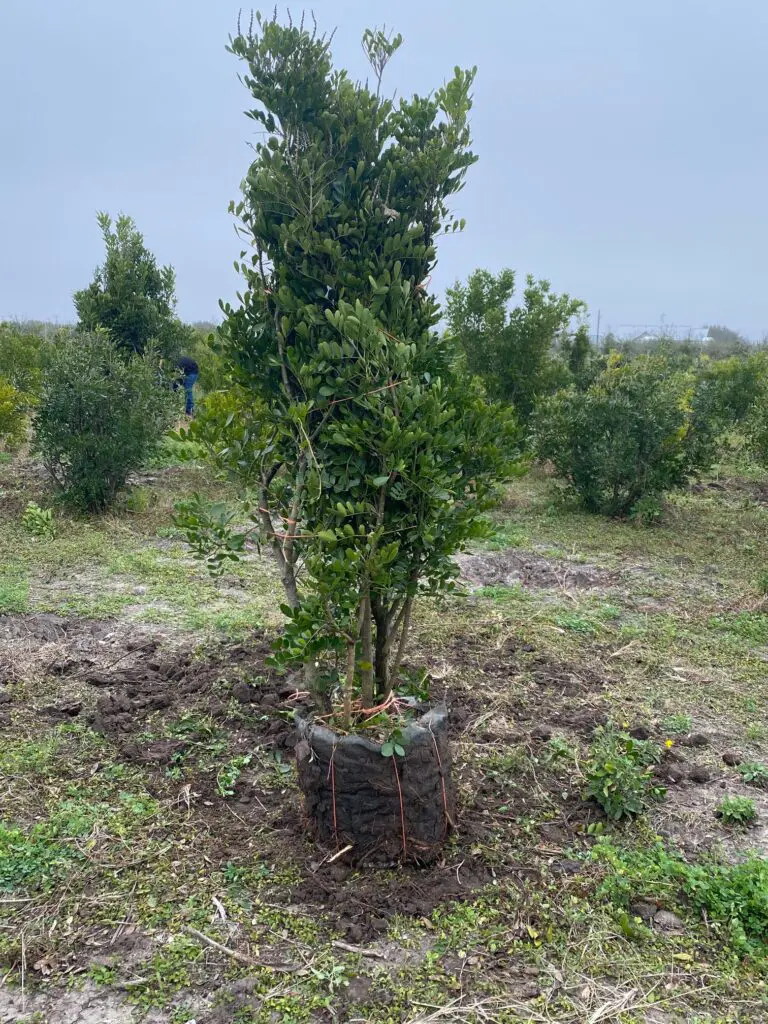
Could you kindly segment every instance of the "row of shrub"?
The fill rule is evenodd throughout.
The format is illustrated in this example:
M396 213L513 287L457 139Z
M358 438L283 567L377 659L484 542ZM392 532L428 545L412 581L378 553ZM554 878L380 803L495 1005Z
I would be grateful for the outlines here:
M739 430L760 462L768 460L768 354L761 352L680 368L663 355L592 355L562 388L538 398L533 405L527 431L529 449L540 460L550 462L588 510L614 516L630 515L648 523L660 513L662 494L709 470L718 457L718 442L730 430ZM34 424L34 450L40 454L57 489L83 509L108 507L130 472L144 464L179 411L158 356L151 351L142 355L118 348L107 334L59 331L50 340L3 325L0 331L0 445L12 450L24 441L30 415ZM189 350L205 364L214 388L208 417L217 418L216 386L223 386L215 355L202 335Z
M580 388L576 383L538 401L531 423L531 446L538 459L549 461L574 490L586 509L613 516L631 514L647 521L659 514L661 495L710 470L719 455L720 440L730 429L740 430L757 462L765 463L768 456L768 361L764 352L688 369L675 368L664 356L642 355L629 359L614 353L600 361L601 365Z

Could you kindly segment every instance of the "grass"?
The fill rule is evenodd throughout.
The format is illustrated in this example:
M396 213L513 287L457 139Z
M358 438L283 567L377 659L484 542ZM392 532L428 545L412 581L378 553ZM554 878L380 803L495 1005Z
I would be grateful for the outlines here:
M123 509L105 517L76 517L58 509L56 514L57 534L55 540L31 536L24 528L19 504L26 482L15 477L12 464L0 467L8 476L0 482L15 499L4 518L0 540L0 612L42 611L93 618L107 618L126 615L139 621L171 625L191 632L242 635L256 625L277 625L275 575L265 571L264 561L253 557L229 568L225 576L214 582L204 567L193 560L170 520L174 502L200 487L223 498L228 492L197 465L172 465L152 491L146 486L134 489L126 498Z
M714 816L715 802L695 804L693 785L670 786L667 798L624 825L609 823L592 804L583 804L593 727L608 716L624 731L641 723L674 768L676 755L719 775L737 799L763 800L767 733L759 720L768 700L768 627L755 565L768 561L768 511L743 488L690 491L670 498L661 523L648 528L587 515L554 496L552 480L537 471L514 483L485 555L513 548L606 570L597 586L490 586L418 611L413 664L433 670L433 692L465 710L454 747L454 768L462 811L460 830L446 845L444 865L419 871L385 868L337 879L308 840L297 839L301 812L290 760L269 740L270 712L232 700L231 686L244 670L226 664L208 690L145 709L140 728L126 736L102 737L87 724L87 713L114 691L90 688L78 675L52 675L50 666L64 655L47 647L18 659L0 757L0 899L22 901L3 904L0 953L4 974L18 981L22 960L34 1013L34 989L87 979L105 992L117 991L141 1012L159 1008L173 1024L199 1016L201 990L235 1023L360 1018L378 1024L412 1021L648 1021L758 1021L765 1010L763 860L744 859L760 831L721 827ZM51 504L22 458L0 464L0 612L46 612L116 620L108 628L163 638L173 649L195 650L202 666L214 644L277 628L279 587L270 563L254 554L215 582L189 556L170 519L173 502L197 490L225 499L228 490L200 466L177 463L170 450L115 514L101 519L76 518L57 508L55 539L29 536L20 523L27 501ZM357 898L393 912L373 945L341 927ZM681 855L675 840L712 836L736 862ZM680 917L684 927L668 933L633 912L638 900L652 900ZM86 711L72 722L58 723L44 710L65 698L83 700ZM437 877L457 882L452 896L422 907L419 899ZM173 743L173 754L163 761L141 760L135 749ZM738 770L722 765L720 742L744 754ZM717 738L701 749L684 746L694 729ZM250 965L221 951L200 934L244 956ZM120 943L140 938L129 960ZM48 979L33 964L54 964Z

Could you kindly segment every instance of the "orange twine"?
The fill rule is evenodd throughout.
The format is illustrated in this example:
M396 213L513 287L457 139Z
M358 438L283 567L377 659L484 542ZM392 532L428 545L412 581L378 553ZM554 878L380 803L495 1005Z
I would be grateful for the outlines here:
M443 769L438 746L434 734L430 728L430 734L433 740L439 769L441 784L445 818L445 835L447 835L449 825L453 824L448 811L447 794Z
M334 838L337 848L339 847L337 820L336 795L335 782L335 766L334 762L336 745L334 745L329 764L329 769L328 776L331 782L332 800L332 815Z
M404 856L407 857L407 841L405 820L403 796L395 754L393 752L392 759L399 796L401 821L402 843Z

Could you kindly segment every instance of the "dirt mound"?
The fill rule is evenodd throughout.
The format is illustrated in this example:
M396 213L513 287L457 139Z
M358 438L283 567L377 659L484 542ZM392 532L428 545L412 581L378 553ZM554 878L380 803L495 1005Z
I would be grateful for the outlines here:
M112 620L94 620L43 613L30 614L9 614L0 616L0 682L11 682L51 675L60 677L75 676L95 666L108 673L134 655L155 652L162 644L167 647L172 644L172 638L158 628L149 626L139 628L133 625Z
M549 558L530 552L511 549L506 551L474 554L461 554L455 557L463 579L475 588L497 586L511 587L519 584L530 589L590 589L609 586L618 580L617 574L597 567L554 558Z

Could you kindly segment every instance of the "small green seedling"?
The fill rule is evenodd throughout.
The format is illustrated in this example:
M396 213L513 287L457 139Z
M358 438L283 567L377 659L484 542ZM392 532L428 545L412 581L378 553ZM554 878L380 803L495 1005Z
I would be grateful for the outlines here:
M742 827L754 824L757 819L757 813L754 802L751 798L737 796L724 798L718 806L715 813L724 825Z
M395 755L405 757L405 740L402 729L398 727L393 730L386 741L381 745L381 755L385 757L391 757Z
M692 724L691 716L687 714L677 713L665 717L662 722L662 729L666 734L675 735L686 735L691 732Z
M220 768L217 774L217 788L220 796L227 798L234 795L235 787L245 767L250 764L253 755L240 755L232 758Z
M737 767L742 779L746 784L761 788L768 788L768 766L758 762L744 762Z
M572 744L562 737L556 736L551 738L548 742L543 755L543 759L547 764L556 765L564 761L571 761L575 759L577 753Z
M35 501L30 501L27 505L22 516L22 524L26 531L34 536L45 539L54 539L56 532L52 508L43 509Z

